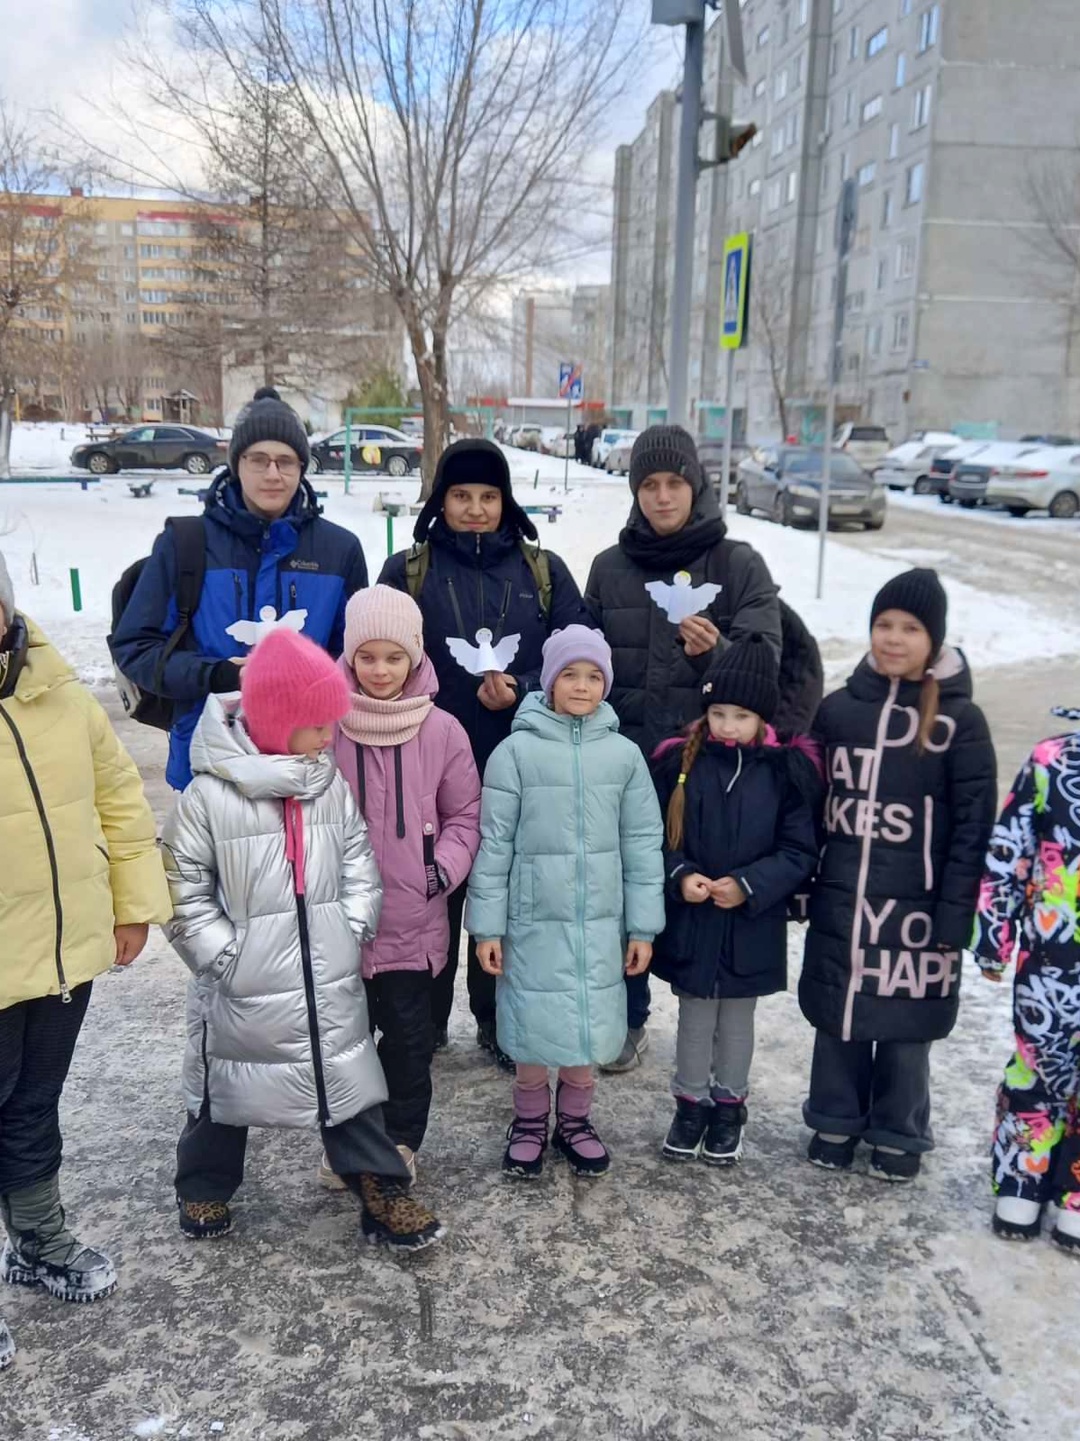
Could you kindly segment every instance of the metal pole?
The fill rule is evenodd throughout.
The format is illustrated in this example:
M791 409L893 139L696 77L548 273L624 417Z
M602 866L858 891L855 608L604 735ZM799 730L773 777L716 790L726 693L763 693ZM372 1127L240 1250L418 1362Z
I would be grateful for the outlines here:
M569 436L571 421L572 399L568 392L567 403L567 413L566 436L564 439L564 493L568 493L569 483Z
M816 596L820 600L823 595L825 553L828 524L832 452L832 440L835 422L836 385L831 366L827 397L823 463L819 521L819 549ZM838 339L834 333L834 351Z
M721 480L720 510L722 519L726 520L727 512L730 469L732 456L733 432L732 410L734 366L735 349L727 349L726 354L725 408L725 432Z
M686 25L685 54L682 84L675 222L669 393L667 421L685 425L688 418L688 380L697 178L699 170L698 145L701 120L704 49L704 11L702 21Z

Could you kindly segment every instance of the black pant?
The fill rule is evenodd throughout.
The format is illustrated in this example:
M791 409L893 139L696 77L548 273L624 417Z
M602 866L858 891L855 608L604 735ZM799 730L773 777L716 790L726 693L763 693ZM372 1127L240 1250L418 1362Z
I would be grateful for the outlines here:
M628 1020L628 1030L638 1030L646 1025L650 1012L651 997L648 971L641 975L625 977Z
M467 885L463 884L450 894L448 900L450 935L447 965L434 981L432 996L433 1017L436 1030L446 1031L452 1007L455 978L457 970ZM494 1025L496 1014L496 978L483 971L478 960L475 942L470 935L467 950L467 982L471 1012L478 1023L489 1022Z
M58 1112L60 1098L91 995L91 981L73 988L69 1004L56 995L20 1002L0 1010L0 1195L22 1190L54 1175L61 1166L62 1146Z
M214 1122L206 1102L198 1116L190 1113L177 1147L176 1193L181 1200L195 1202L228 1202L242 1183L248 1128ZM409 1174L398 1151L387 1135L380 1105L373 1105L338 1126L320 1126L323 1143L330 1166L355 1194L359 1194L359 1175L368 1173L406 1179Z
M916 1154L933 1149L934 1141L930 1122L929 1067L930 1042L846 1042L816 1031L809 1097L803 1107L805 1123L815 1130L842 1136L858 1136L873 1145L881 1145Z
M389 1094L383 1109L387 1133L394 1144L404 1144L414 1151L420 1148L427 1126L432 1096L431 1067L435 1035L432 1005L433 979L429 970L386 971L365 982L372 1033L379 1030L378 1054L383 1067Z

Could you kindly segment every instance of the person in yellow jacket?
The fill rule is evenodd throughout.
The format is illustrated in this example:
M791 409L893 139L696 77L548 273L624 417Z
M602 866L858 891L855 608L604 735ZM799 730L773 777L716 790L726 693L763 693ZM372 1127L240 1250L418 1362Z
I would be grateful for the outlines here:
M108 1256L81 1244L67 1228L58 1185L62 1148L58 1114L60 1096L89 1000L93 978L113 966L134 962L146 943L149 923L165 923L172 913L153 817L137 769L116 736L105 713L31 620L16 610L11 578L0 554L0 1213L8 1238L0 1260L0 1279L11 1284L40 1287L59 1299L86 1303L115 1290L116 1274ZM14 1355L10 1333L0 1320L0 1368Z

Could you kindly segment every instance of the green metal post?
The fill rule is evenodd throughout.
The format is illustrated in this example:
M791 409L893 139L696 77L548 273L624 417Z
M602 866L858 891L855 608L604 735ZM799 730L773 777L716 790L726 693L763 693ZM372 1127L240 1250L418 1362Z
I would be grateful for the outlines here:
M73 608L75 612L79 612L83 609L82 600L81 587L79 570L76 568L70 568L70 579Z
M394 552L394 538L393 534L394 526L394 518L393 514L388 512L386 516L387 552L388 559Z
M352 443L351 445L353 409L346 410L345 421L345 444L344 467L344 494L349 495L352 468L351 461Z

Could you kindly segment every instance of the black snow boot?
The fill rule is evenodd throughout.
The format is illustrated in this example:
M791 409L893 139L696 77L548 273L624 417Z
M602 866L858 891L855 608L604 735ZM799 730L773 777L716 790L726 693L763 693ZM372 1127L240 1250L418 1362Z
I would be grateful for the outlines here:
M857 1137L847 1137L840 1141L828 1140L818 1132L814 1133L808 1148L808 1160L813 1164L826 1170L851 1171L858 1142Z
M494 1019L479 1021L477 1027L477 1045L490 1053L498 1066L505 1071L513 1073L516 1069L515 1062L499 1045L497 1040L496 1023Z
M877 1179L893 1183L902 1184L914 1181L920 1172L921 1158L918 1153L903 1152L875 1147L872 1151L869 1169L869 1174Z
M700 1152L710 1120L711 1108L708 1103L693 1100L679 1095L676 1099L676 1110L662 1148L662 1156L666 1159L677 1162L694 1160Z
M87 1303L108 1297L117 1287L116 1271L107 1255L84 1245L66 1228L64 1211L60 1199L58 1174L47 1179L23 1190L9 1193L4 1199L3 1216L9 1238L0 1257L0 1279L8 1284L42 1288L57 1299L77 1303Z
M409 1179L364 1173L360 1178L360 1195L362 1203L361 1232L371 1244L386 1244L392 1249L412 1252L422 1250L440 1240L446 1230L436 1217L409 1194Z
M705 1140L701 1152L701 1159L707 1164L715 1166L725 1166L737 1163L742 1155L743 1131L747 1121L747 1108L741 1103L720 1102L714 1104L709 1118Z
M218 1202L183 1201L177 1197L180 1229L186 1238L194 1240L218 1239L228 1234L233 1226L229 1204Z
M16 1349L13 1337L2 1317L0 1317L0 1371L10 1365L15 1355Z

